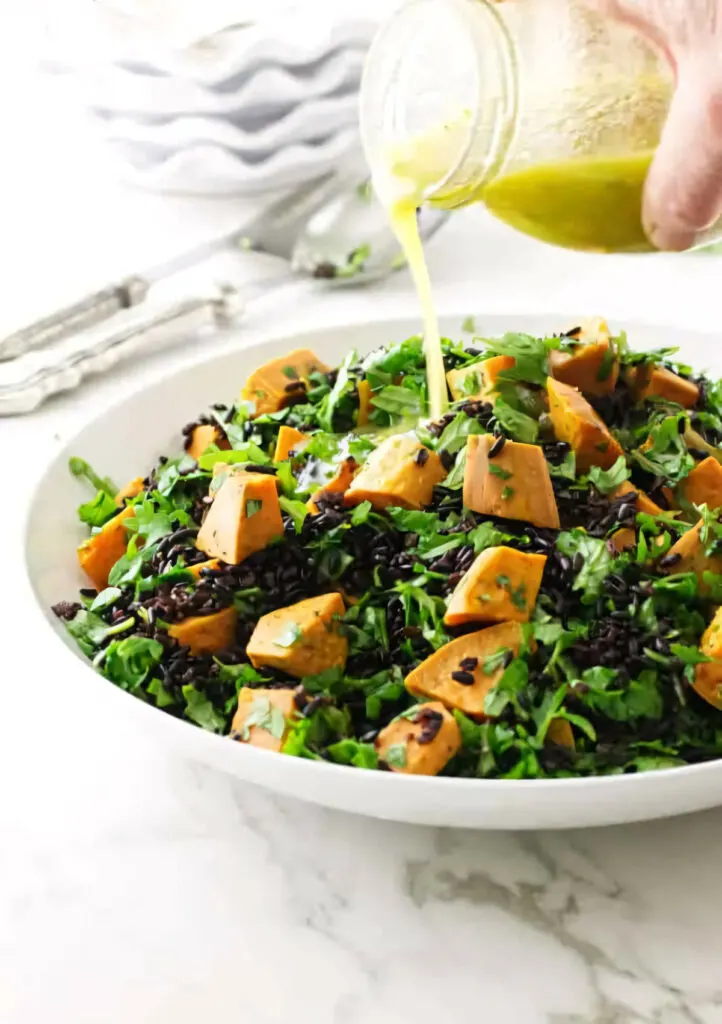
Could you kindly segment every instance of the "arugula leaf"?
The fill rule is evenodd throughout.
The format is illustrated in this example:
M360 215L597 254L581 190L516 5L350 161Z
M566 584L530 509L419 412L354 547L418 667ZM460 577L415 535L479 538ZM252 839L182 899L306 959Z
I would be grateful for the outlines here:
M318 411L318 421L323 430L333 434L334 426L334 419L343 400L348 396L355 386L349 369L356 364L358 358L355 351L351 350L345 357L338 370L336 380L330 391L322 399Z
M356 740L347 738L329 746L327 752L330 758L337 763L346 765L351 764L359 768L374 769L378 768L378 756L372 744L360 742Z
M103 673L115 683L124 689L133 690L140 686L150 673L160 662L164 652L163 646L156 640L144 637L130 636L122 640L111 643L107 649L103 665Z
M549 373L548 356L549 347L544 339L535 338L529 335L516 333L507 333L500 339L486 341L487 351L494 355L512 356L516 362L512 368L503 370L500 374L500 379L511 381L520 381L544 386Z
M443 487L452 490L460 490L463 486L467 454L467 450L464 445L458 453L454 464L443 483Z
M398 529L405 532L416 533L422 535L428 533L437 533L440 525L440 518L438 514L415 510L409 510L399 507L394 506L386 508L386 513Z
M683 435L684 427L686 423L686 413L683 412L673 416L668 416L651 429L648 440L643 446L633 451L632 457L642 469L656 476L662 476L668 483L677 483L684 479L694 467L695 463L687 448Z
M537 421L526 414L512 407L506 399L500 395L494 402L494 413L505 432L509 433L514 440L532 444L537 441L539 429Z
M66 627L70 635L74 637L83 648L86 653L90 653L106 639L110 627L105 621L91 610L80 609L72 620L66 623Z
M629 479L630 474L627 466L625 457L622 454L608 470L604 470L597 466L591 467L588 474L589 479L602 494L609 494L614 491L623 483Z
M402 418L418 418L424 412L424 395L419 391L414 391L407 387L394 385L388 385L374 395L373 404L375 408Z
M363 501L353 509L351 519L352 525L357 526L361 525L367 522L372 510L372 504L368 501Z
M561 463L555 464L547 460L547 464L549 472L552 477L573 480L576 478L576 457L573 450L569 450L565 455Z
M219 733L223 731L225 724L225 719L214 707L209 699L192 685L192 684L182 686L182 692L186 702L185 713L189 719L208 731Z
M300 534L302 530L306 517L310 514L307 506L304 502L291 499L282 495L279 499L279 504L281 508L293 521L296 534Z
M424 363L423 348L423 339L419 336L413 336L403 341L379 348L370 353L362 362L362 366L365 372L375 371L388 374L392 377L413 368L421 367Z
M80 505L77 510L80 521L92 527L101 527L121 510L107 491L102 490L97 492L95 498L91 501Z
M96 491L101 491L113 498L118 493L119 489L110 478L102 478L93 469L88 462L78 457L71 457L69 460L69 469L73 476L86 479Z
M584 559L584 564L576 576L573 586L573 590L582 592L582 604L593 604L601 594L604 580L617 567L614 563L619 563L620 559L614 559L608 550L605 540L591 537L582 530L575 529L571 531L564 531L559 534L556 542L558 550L563 554L572 558L578 554Z
M157 483L156 488L161 497L169 497L178 485L187 483L197 480L207 480L207 473L202 472L198 469L196 461L186 454L176 459L170 459L157 471Z
M461 326L461 330L466 333L475 334L476 332L476 328L475 319L473 315L468 315L463 319Z
M526 661L521 658L515 658L506 669L497 684L486 695L484 702L484 713L490 717L498 717L510 702L524 690L528 682L529 671Z
M251 463L259 465L271 465L271 459L253 442L245 441L231 450L219 450L205 452L198 460L198 466L205 471L212 471L215 465L219 463L230 465L241 463Z
M109 607L121 596L121 590L116 587L107 587L96 595L89 607L89 611L96 613Z
M465 447L468 436L487 433L478 420L461 412L445 427L436 444L437 449L447 451L452 455Z

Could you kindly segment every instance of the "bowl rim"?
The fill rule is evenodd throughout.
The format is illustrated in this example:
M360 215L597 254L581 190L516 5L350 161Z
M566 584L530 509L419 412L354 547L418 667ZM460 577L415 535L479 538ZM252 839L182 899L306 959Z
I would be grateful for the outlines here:
M490 779L449 776L424 776L361 769L331 762L287 756L245 744L228 742L228 735L214 734L191 722L172 716L122 690L97 672L79 650L63 640L62 624L54 619L51 609L44 607L30 572L31 527L44 483L75 441L100 419L104 419L145 393L170 386L199 368L235 356L246 361L270 346L288 343L296 347L311 343L314 337L356 329L407 332L411 315L366 320L340 320L295 332L261 334L249 345L234 349L224 347L161 376L156 374L95 414L82 419L35 475L25 497L21 542L24 573L18 583L25 588L33 622L37 622L38 640L53 635L47 651L57 662L56 670L77 677L87 691L104 700L112 691L116 706L149 723L166 721L165 729L199 750L215 754L225 747L227 752L234 748L237 756L259 766L274 764L279 771L290 772L313 783L317 778L353 779L353 784L373 791L393 788L420 789L431 798L453 794L493 793L501 797L526 793L570 794L588 789L591 794L634 790L639 794L658 789L660 778L683 784L722 774L722 757L698 763L636 773L531 779ZM540 321L572 322L579 314L557 313L504 313L495 311L477 314L475 319L514 323L518 327ZM716 341L715 332L624 318L625 330L642 329L646 332L681 330L692 336ZM468 314L444 312L440 316L441 325L451 320L460 322ZM217 764L219 758L201 755L200 760ZM622 820L644 820L642 816Z

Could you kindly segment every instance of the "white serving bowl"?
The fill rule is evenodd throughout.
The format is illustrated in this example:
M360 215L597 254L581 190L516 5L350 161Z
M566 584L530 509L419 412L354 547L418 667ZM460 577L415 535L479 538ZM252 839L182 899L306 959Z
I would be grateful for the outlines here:
M403 320L324 329L308 334L276 338L261 345L206 360L146 387L105 412L70 441L45 470L28 508L25 547L28 578L34 596L28 601L29 627L34 628L33 671L51 671L56 685L64 689L68 714L83 715L90 729L110 729L116 715L128 715L157 742L250 782L334 808L397 821L442 826L503 829L575 828L650 819L699 810L722 803L722 761L636 775L575 779L521 781L415 777L356 769L283 756L233 742L176 719L124 693L92 670L49 607L60 599L71 599L86 582L78 567L74 548L85 537L74 510L88 495L66 468L70 455L83 456L101 472L121 481L145 473L159 456L180 449L180 427L214 401L233 400L249 372L264 361L298 347L310 347L331 365L338 363L344 350L355 346L362 354L381 344L402 339L418 331L418 321ZM683 359L699 368L715 364L716 336L625 323L632 345L641 348L680 344ZM579 314L552 316L477 316L478 334L495 337L510 329L542 335L568 328ZM441 321L442 334L454 337L460 334L461 316Z

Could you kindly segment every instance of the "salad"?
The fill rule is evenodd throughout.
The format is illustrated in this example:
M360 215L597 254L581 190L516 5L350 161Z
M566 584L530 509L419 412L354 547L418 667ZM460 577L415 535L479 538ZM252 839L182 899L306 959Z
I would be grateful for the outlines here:
M77 552L89 586L53 608L98 672L142 701L236 742L299 757L398 773L504 779L564 777L637 772L717 759L722 748L722 384L673 361L675 349L639 352L595 318L558 336L542 338L513 333L464 345L445 339L442 349L451 410L435 423L426 418L427 377L421 337L412 337L329 368L310 350L296 350L255 370L234 405L218 404L182 428L177 451L120 488L77 457L69 467L93 489L77 512L90 533Z

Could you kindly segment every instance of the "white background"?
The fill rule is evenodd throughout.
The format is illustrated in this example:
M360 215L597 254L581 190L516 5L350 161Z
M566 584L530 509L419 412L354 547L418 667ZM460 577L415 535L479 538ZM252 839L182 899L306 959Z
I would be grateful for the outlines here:
M35 663L21 608L13 602L13 580L21 571L20 538L26 467L45 461L77 425L146 380L199 356L198 343L124 368L24 419L0 422L4 586L0 592L0 1022L11 1024L189 1024L193 1022L388 1024L490 1020L526 1024L722 1023L719 851L722 847L722 812L659 824L560 836L473 835L368 822L280 800L169 756L112 720L99 721L68 700L50 665ZM28 8L8 6L0 17L0 266L2 321L10 325L114 274L141 267L228 226L248 207L232 201L165 200L123 189L79 124L29 71L22 31ZM588 258L550 250L511 235L474 210L459 216L431 246L431 269L441 309L465 314L476 310L596 313L717 329L722 266L714 257ZM416 310L408 280L401 274L370 293L299 296L282 307L258 305L239 328L238 345L265 332ZM243 261L238 274L258 277L255 265Z

